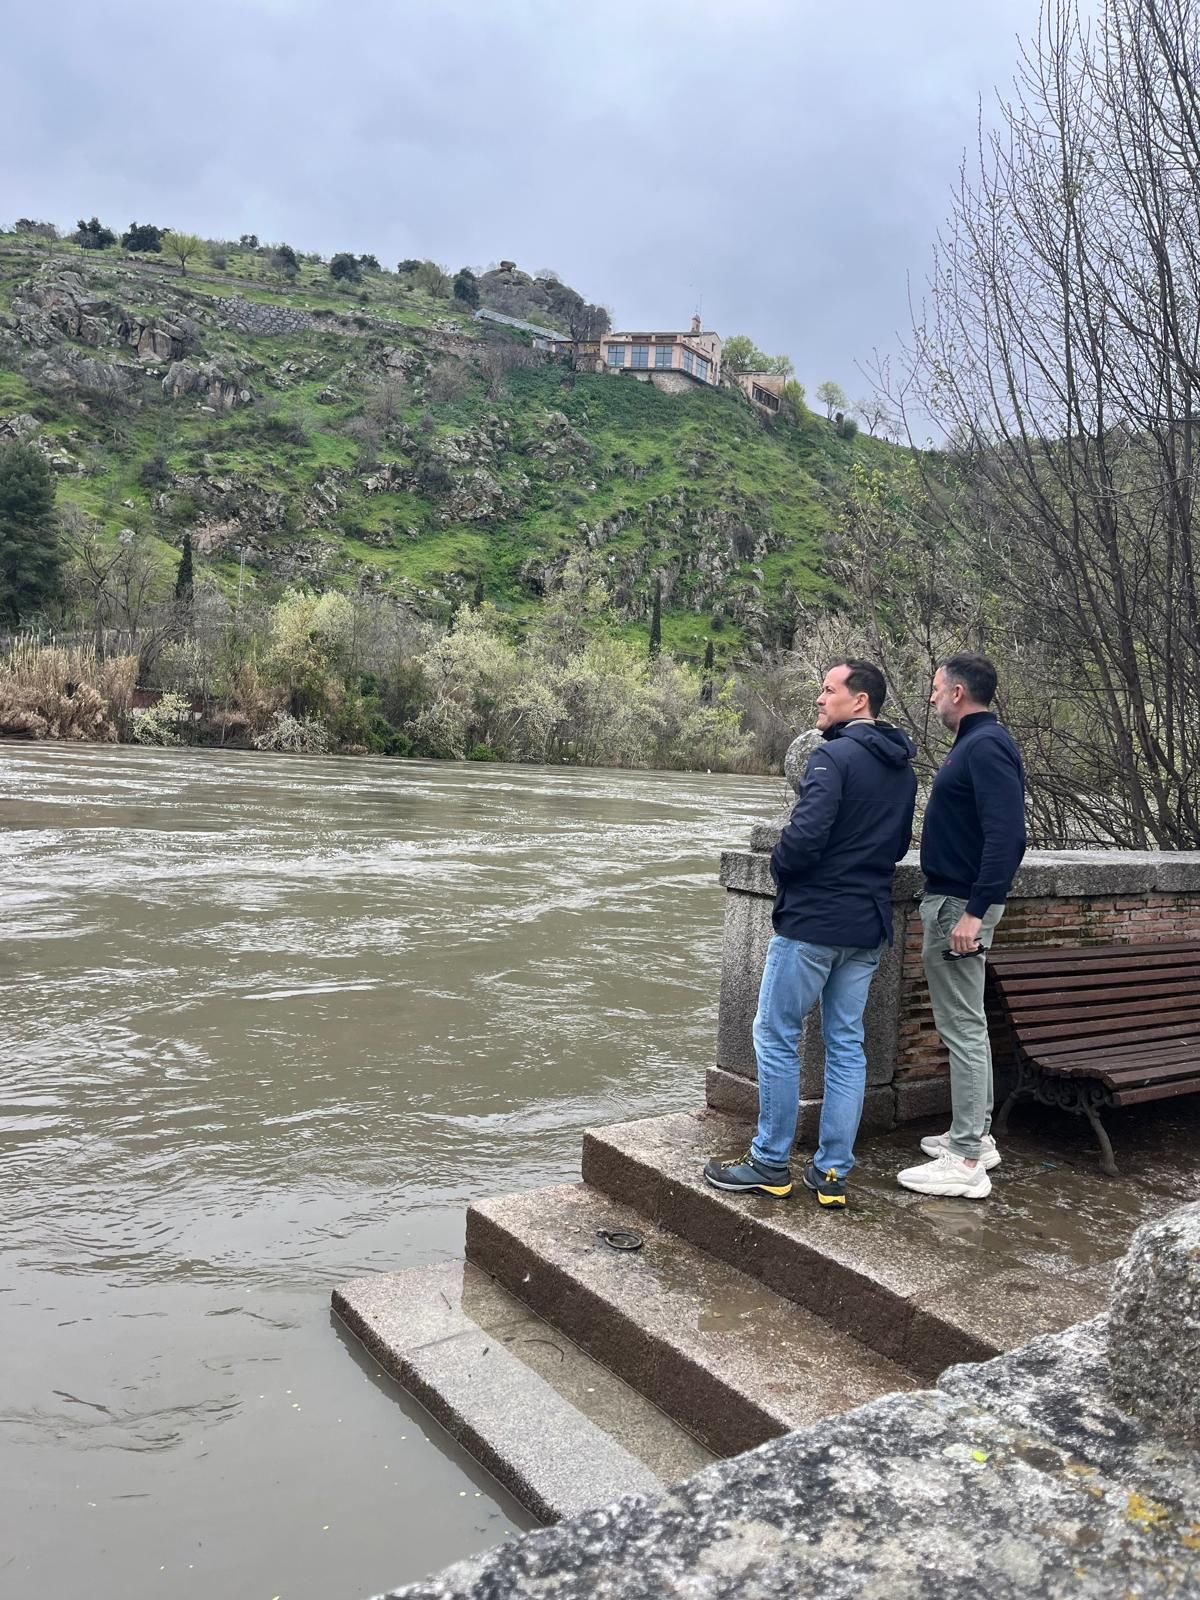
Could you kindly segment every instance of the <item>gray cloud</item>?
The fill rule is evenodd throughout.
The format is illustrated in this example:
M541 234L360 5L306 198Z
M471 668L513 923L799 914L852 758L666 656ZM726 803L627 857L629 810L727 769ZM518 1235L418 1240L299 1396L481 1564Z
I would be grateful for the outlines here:
M210 0L202 6L163 5L161 0L62 0L9 15L0 62L0 139L13 161L0 194L0 213L42 215L65 225L94 212L120 228L136 217L223 237L247 231L321 252L373 250L383 262L427 254L454 267L512 257L531 270L550 266L585 294L612 304L622 325L680 326L702 298L706 324L791 354L804 382L836 377L853 396L867 386L854 367L907 325L906 274L922 279L964 147L973 143L978 102L1012 77L1018 33L1036 28L1035 0L864 0L422 0Z

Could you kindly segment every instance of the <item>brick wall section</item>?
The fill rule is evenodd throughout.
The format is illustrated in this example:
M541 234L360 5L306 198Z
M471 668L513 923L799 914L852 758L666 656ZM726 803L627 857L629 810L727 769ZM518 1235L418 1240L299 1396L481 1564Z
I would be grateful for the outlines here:
M1012 900L995 934L994 949L1157 941L1200 935L1200 900L1195 895L1148 892L1107 898L1031 899ZM901 985L896 1084L939 1078L947 1072L947 1057L934 1028L921 961L922 927L915 905L906 922ZM991 1016L994 1067L1001 1076L1012 1058L1006 1028L999 1016Z

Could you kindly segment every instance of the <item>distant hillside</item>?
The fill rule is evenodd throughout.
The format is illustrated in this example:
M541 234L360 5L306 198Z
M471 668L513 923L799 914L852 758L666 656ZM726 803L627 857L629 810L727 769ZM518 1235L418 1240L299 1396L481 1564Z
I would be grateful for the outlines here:
M871 438L843 439L824 418L767 422L735 391L664 394L627 378L573 373L510 330L485 324L426 273L364 270L361 283L338 286L324 264L305 258L290 282L275 256L231 246L183 274L164 257L78 247L0 234L0 433L30 436L56 466L60 505L73 504L114 541L130 528L173 566L185 531L191 533L198 565L232 593L242 581L270 599L286 584L385 592L436 618L463 599L489 598L518 626L558 584L568 561L583 559L604 576L621 630L646 636L656 583L661 583L663 649L697 660L711 636L720 662L748 658L789 638L795 600L820 594L822 555L854 463L895 461L895 448ZM545 299L543 319L562 327L574 292L546 281L528 292Z

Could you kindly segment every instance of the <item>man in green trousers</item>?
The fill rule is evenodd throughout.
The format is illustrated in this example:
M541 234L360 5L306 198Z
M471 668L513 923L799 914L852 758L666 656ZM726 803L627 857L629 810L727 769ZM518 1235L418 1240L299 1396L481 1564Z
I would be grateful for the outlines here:
M920 908L924 932L923 957L935 1025L949 1052L952 1120L949 1132L924 1138L920 1145L929 1160L898 1173L900 1185L921 1193L983 1199L992 1191L989 1174L1002 1160L990 1131L993 1096L991 1051L984 1009L985 958L1026 845L1023 763L1015 741L990 709L998 678L992 662L982 655L964 653L951 656L935 673L930 701L946 727L955 733L954 744L934 779L925 813L921 849L925 886Z

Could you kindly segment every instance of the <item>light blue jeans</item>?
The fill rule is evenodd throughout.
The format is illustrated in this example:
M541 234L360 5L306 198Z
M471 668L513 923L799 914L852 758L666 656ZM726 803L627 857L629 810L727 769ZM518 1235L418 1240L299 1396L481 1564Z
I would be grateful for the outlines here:
M833 1170L843 1179L855 1165L853 1148L862 1112L866 1077L863 1014L869 988L884 947L866 948L826 946L774 935L769 943L753 1030L758 1075L759 1120L750 1155L763 1166L787 1167L795 1138L799 1104L799 1041L805 1016L820 999L825 1058L825 1084L815 1165L823 1173Z

